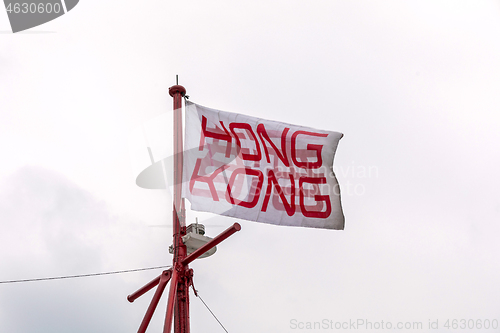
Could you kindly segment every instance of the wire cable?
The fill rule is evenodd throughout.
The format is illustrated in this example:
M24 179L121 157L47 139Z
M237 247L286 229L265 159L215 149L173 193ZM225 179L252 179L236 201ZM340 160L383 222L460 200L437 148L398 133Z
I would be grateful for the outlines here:
M12 280L4 281L0 281L0 284L14 283L39 281L54 280L66 279L75 278L95 276L106 275L125 273L157 269L161 268L172 267L170 266L158 266L154 267L144 268L117 271L107 272L95 273L76 275L64 276L54 277L38 278L30 279Z
M198 290L196 294L196 295L201 301L213 316L221 326L224 330L227 333L229 332L226 329L215 315L203 300L199 294Z

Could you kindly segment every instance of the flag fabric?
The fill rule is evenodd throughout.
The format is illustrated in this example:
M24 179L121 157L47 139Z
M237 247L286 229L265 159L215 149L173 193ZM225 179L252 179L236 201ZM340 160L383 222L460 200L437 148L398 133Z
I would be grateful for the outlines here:
M339 141L343 135L337 132L320 130L211 109L186 101L185 146L183 160L183 196L189 200L193 210L202 211L253 221L278 225L333 229L342 230L344 226L344 219L340 199L340 189L333 171L333 159Z

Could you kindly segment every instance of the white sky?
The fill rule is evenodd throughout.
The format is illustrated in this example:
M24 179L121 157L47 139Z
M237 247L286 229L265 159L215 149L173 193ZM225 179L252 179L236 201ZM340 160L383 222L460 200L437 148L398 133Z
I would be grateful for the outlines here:
M334 163L343 195L346 230L338 231L272 226L241 220L242 230L220 245L214 256L193 263L196 289L230 332L295 332L289 321L345 321L363 319L374 322L422 322L425 333L429 321L439 320L440 329L431 332L450 332L442 326L447 319L500 320L500 242L500 179L498 172L500 161L500 1L184 1L81 1L70 13L24 33L11 34L6 12L0 12L0 281L129 269L170 264L171 229L151 228L147 225L171 223L170 203L165 193L137 188L129 148L129 135L136 126L173 108L168 91L178 74L192 101L213 108L344 133ZM81 279L0 285L0 332L136 332L152 296L151 292L130 305L125 297L159 274L160 270ZM191 293L192 333L224 331ZM214 236L235 220L191 212L188 217L207 221L207 235ZM148 331L162 331L166 300L164 296Z

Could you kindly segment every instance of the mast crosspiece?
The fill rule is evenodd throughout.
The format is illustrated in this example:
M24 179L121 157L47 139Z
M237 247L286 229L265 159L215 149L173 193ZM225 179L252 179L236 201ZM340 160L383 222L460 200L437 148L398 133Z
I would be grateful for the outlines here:
M174 324L174 333L190 333L189 316L189 286L193 286L193 270L187 265L241 229L240 224L236 223L187 256L187 246L182 242L182 237L186 235L185 212L184 198L181 197L182 185L183 155L182 128L182 98L186 93L186 89L177 84L169 88L169 94L173 97L174 121L174 180L173 225L173 266L168 270L163 271L161 275L127 297L128 301L132 302L156 286L158 286L137 333L145 333L164 290L170 280L170 285L163 333L171 333L172 320Z
M127 297L128 301L132 302L153 288L158 285L157 289L150 304L139 329L137 333L143 333L145 332L167 283L170 281L170 286L164 330L164 333L170 333L172 321L172 316L175 304L179 304L179 301L186 303L190 300L185 296L188 295L188 288L193 285L193 270L188 268L188 264L241 229L240 223L235 223L209 242L185 258L180 262L174 262L174 267L162 272L162 274L132 294ZM189 319L189 312L185 313L184 317L180 316L180 311L175 311L176 321L185 318ZM189 330L181 331L176 331L174 325L174 333L189 333ZM182 292L184 285L186 294L180 294L180 289ZM184 309L188 310L187 305Z

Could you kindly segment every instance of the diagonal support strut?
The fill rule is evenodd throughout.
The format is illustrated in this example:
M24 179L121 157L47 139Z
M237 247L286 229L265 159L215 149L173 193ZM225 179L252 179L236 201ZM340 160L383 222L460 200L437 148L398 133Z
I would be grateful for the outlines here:
M145 333L148 326L150 322L154 312L158 304L162 294L167 284L172 276L172 269L169 269L162 272L160 276L156 278L134 293L128 296L127 299L131 302L138 298L157 285L158 286L144 317L142 322L138 330L138 333Z

